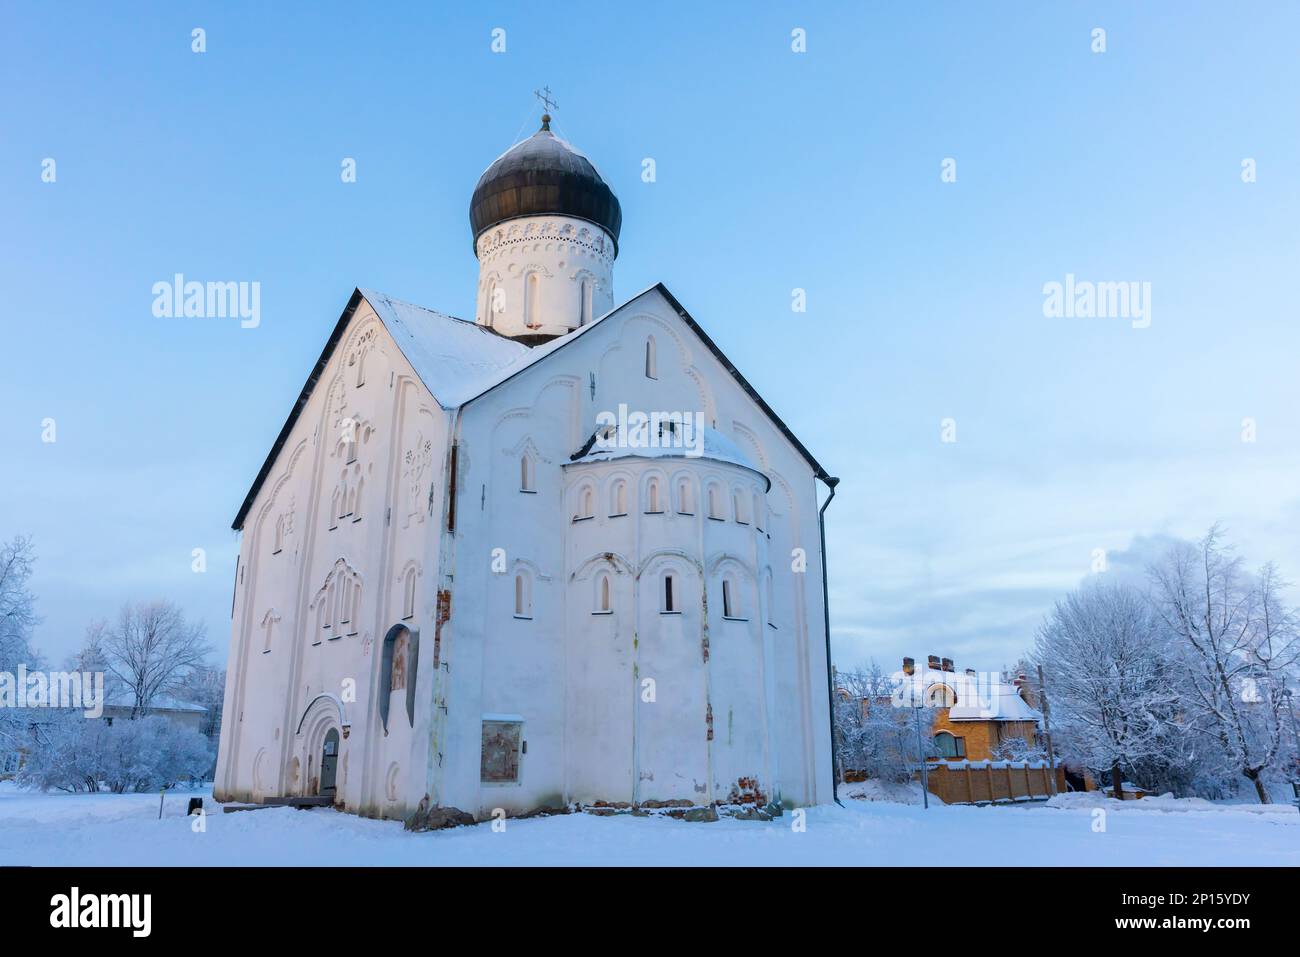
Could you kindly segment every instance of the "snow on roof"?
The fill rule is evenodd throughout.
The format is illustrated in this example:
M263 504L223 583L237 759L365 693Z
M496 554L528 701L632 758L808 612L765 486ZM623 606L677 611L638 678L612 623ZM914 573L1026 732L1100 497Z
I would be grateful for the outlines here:
M237 513L231 527L241 531L245 519L361 300L368 301L420 379L445 410L462 407L577 339L648 293L657 291L812 467L816 476L826 481L831 477L662 283L655 283L584 326L548 342L531 348L482 326L391 297L378 291L356 288ZM720 460L728 461L720 443L715 444Z
M574 460L574 464L615 460L628 457L661 458L704 458L735 465L763 474L727 436L708 426L701 426L698 431L702 434L702 443L696 443L690 434L686 434L683 441L659 443L657 437L653 437L655 444L633 445L624 439L612 438L608 440L618 444L602 447L596 444L585 454ZM694 427L689 427L689 432L694 433Z
M454 408L486 389L499 372L534 352L524 344L497 334L478 324L450 316L367 289L360 289L361 294L372 307L416 373L444 408Z
M1002 681L999 672L989 672L970 674L919 668L911 677L900 671L890 676L896 687L895 696L929 701L933 688L946 685L954 694L956 702L949 710L948 717L950 721L1028 721L1041 722L1041 713L1032 707L1021 697L1017 688Z
M150 707L150 711L206 712L208 709L200 705L165 695L156 695ZM128 690L107 695L104 702L106 707L115 707L130 708L134 706L135 700L134 692Z

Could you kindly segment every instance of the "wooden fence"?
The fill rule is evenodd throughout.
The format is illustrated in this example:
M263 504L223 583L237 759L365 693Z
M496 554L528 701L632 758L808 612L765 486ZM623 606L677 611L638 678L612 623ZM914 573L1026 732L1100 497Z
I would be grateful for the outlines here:
M947 804L982 803L1043 799L1066 791L1064 768L1056 767L1056 788L1052 789L1052 771L1045 762L975 761L962 760L931 762L927 765L928 790Z

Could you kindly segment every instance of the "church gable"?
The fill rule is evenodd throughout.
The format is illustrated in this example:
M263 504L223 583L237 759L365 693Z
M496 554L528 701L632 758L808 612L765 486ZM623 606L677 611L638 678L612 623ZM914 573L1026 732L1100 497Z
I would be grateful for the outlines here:
M702 328L662 283L658 283L589 325L563 337L534 348L526 360L507 366L485 390L465 400L466 405L518 378L552 375L554 367L568 364L550 359L585 340L601 350L618 338L621 351L618 376L660 381L666 393L669 383L663 380L677 368L683 375L672 391L680 402L693 401L693 412L706 418L705 424L733 434L736 440L756 444L751 428L731 420L721 421L714 396L716 388L705 381L703 355L698 362L687 358L698 348L711 357L762 415L821 479L829 478L828 473ZM625 334L626 324L634 322L642 333L640 341L634 344Z

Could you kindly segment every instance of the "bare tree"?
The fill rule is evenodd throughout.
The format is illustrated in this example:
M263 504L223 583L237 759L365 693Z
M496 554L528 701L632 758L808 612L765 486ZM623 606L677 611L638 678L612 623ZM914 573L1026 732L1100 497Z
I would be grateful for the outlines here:
M1169 639L1159 618L1141 593L1121 584L1091 584L1059 601L1038 630L1034 656L1044 670L1052 695L1053 712L1063 739L1078 761L1095 769L1109 769L1114 797L1121 797L1122 769L1161 754L1167 747L1169 726L1177 719L1179 691L1176 683L1170 679L1167 654Z
M1155 586L1157 606L1169 629L1179 638L1191 687L1188 703L1219 742L1237 771L1253 784L1261 804L1271 801L1261 773L1273 763L1282 740L1285 678L1300 656L1295 615L1280 602L1279 591L1283 586L1273 565L1266 565L1258 576L1247 575L1216 524L1197 545L1176 545L1149 572Z
M133 697L132 717L148 713L156 697L176 691L192 670L202 665L209 650L203 625L187 623L182 611L171 602L156 601L126 606L122 609L117 626L106 631L102 641L102 649L110 673Z

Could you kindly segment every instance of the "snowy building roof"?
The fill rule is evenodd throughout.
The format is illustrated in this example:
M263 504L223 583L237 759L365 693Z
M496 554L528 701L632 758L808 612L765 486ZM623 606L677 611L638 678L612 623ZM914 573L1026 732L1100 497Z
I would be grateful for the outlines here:
M202 713L209 710L201 705L165 695L156 695L150 707L152 712L165 711ZM104 702L105 707L132 708L135 702L135 693L128 690L107 695Z
M660 440L651 430L645 430L648 441L643 444L629 442L628 437L612 434L604 441L611 444L602 445L602 440L594 436L589 449L573 460L574 464L615 460L629 457L652 458L701 458L736 465L762 475L770 488L771 482L751 460L726 436L709 426L698 426L698 439L695 427L686 426L680 441Z
M895 696L908 700L920 700L930 703L935 688L943 686L951 690L956 700L947 713L950 721L1026 721L1041 722L1041 714L1024 700L1015 686L1004 682L999 672L987 672L971 674L929 669L917 669L913 675L908 675L901 671L894 673L891 677L895 687Z
M359 289L361 294L374 310L420 379L444 408L455 408L467 398L476 395L492 382L497 374L533 352L527 345L495 333L482 325L453 317L367 289Z
M567 334L533 347L496 333L480 325L399 300L373 290L355 289L231 525L238 531L292 431L351 320L363 300L369 303L421 380L444 409L457 409L500 385L602 324L605 319L647 294L657 291L810 465L817 477L827 481L829 474L662 283L654 284L597 319ZM725 437L716 433L712 446L721 462L744 457ZM736 461L747 468L755 467L746 461Z

